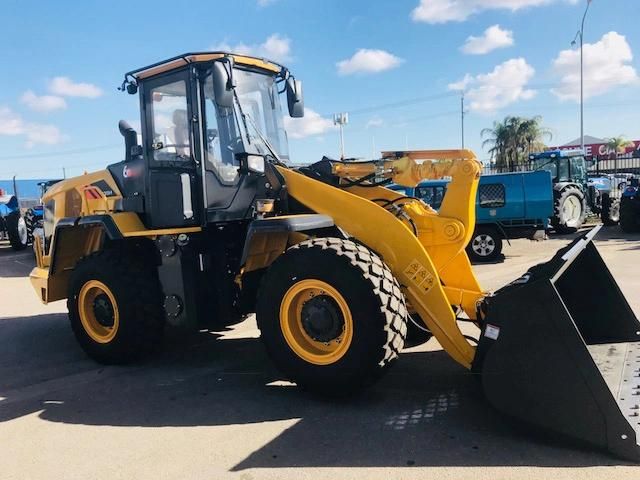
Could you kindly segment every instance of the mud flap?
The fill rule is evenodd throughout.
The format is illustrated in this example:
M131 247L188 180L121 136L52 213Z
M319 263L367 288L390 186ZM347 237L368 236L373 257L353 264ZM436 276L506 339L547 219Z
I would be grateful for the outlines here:
M490 403L506 414L543 429L605 449L624 459L640 462L640 446L636 443L640 429L640 324L591 240L601 227L597 227L561 250L548 262L534 267L523 276L487 298L483 306L485 320L473 367L474 371L481 373L484 392Z

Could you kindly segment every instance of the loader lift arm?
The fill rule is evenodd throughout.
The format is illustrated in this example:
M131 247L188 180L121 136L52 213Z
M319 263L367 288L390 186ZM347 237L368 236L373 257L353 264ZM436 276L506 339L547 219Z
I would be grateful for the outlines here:
M286 181L290 195L309 208L319 213L330 215L338 226L383 257L402 286L408 302L445 349L455 360L467 368L471 366L476 351L459 329L452 305L460 306L471 320L477 320L476 310L478 302L485 296L474 275L464 249L470 238L475 222L475 201L481 166L470 150L441 150L433 151L395 152L380 160L364 162L347 162L329 161L331 178L327 179L341 188L314 179L297 171L279 167ZM382 186L385 180L391 180L401 185L414 186L423 179L444 177L451 176L452 180L439 213L417 199L405 197ZM325 180L327 167L325 160Z

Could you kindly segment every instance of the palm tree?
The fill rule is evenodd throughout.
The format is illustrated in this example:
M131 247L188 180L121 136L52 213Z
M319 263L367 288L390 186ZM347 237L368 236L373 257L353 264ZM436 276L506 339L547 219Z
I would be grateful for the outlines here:
M482 144L483 148L487 148L499 171L512 171L522 164L530 153L544 149L544 138L552 139L552 133L541 125L542 120L540 116L528 118L513 116L508 116L501 122L495 121L492 128L486 128L481 131L481 136L486 138Z
M617 159L618 153L624 153L626 148L634 145L632 141L627 140L624 136L620 135L620 136L608 138L606 142L607 147L609 152L614 153Z
M543 140L546 138L549 142L552 138L552 132L547 128L541 126L542 118L541 116L536 116L529 119L525 119L520 126L520 132L522 136L522 140L525 142L527 159L530 153L542 151L546 146Z

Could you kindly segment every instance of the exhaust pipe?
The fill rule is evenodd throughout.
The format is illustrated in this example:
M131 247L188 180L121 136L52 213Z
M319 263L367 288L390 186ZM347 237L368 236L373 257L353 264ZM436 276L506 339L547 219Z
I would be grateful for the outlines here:
M482 306L484 317L482 333L473 366L474 371L481 373L484 392L490 403L503 413L538 427L606 450L623 459L640 462L640 447L637 442L640 435L640 324L592 241L601 227L597 227L557 252L550 261L533 267L524 275L486 299Z

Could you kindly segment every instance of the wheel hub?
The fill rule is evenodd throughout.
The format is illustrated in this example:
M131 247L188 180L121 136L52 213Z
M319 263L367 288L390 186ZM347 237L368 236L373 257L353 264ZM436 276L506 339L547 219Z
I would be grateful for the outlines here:
M342 333L344 329L344 320L341 315L339 307L331 297L324 295L319 295L304 303L301 314L301 319L303 328L307 335L315 341L327 343L339 337Z
M114 312L113 307L107 295L103 294L99 294L93 301L93 311L96 319L99 324L104 327L114 327Z
M479 255L483 256L487 256L493 252L495 248L495 243L493 239L488 235L482 234L475 237L472 243L472 247L475 252Z

